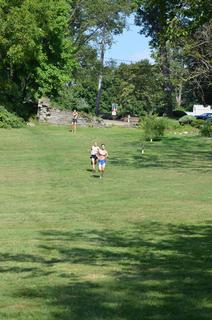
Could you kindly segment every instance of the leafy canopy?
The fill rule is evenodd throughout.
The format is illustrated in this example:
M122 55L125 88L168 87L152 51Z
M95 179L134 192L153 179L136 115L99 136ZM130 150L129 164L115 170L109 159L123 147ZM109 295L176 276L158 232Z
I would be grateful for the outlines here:
M0 66L1 76L0 74L1 96L3 91L6 100L17 101L17 97L22 101L26 101L43 94L55 95L60 87L66 82L70 81L71 72L75 63L72 55L73 47L70 39L68 26L70 11L69 1L63 0L49 0L48 2L44 0L16 0L8 1L0 0L0 16L1 20L0 31Z

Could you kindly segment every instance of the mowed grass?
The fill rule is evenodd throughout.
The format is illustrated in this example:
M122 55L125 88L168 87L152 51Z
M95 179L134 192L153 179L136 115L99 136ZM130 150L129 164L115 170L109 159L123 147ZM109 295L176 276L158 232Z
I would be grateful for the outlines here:
M145 155L141 154L141 131L135 129L113 128L81 128L76 135L72 135L66 127L58 127L41 125L34 128L0 131L0 311L0 319L19 320L143 320L212 320L212 171L212 140L200 137L167 136L161 141L146 144ZM93 177L90 171L89 150L91 142L96 140L105 143L110 155L104 179L100 180L97 175Z

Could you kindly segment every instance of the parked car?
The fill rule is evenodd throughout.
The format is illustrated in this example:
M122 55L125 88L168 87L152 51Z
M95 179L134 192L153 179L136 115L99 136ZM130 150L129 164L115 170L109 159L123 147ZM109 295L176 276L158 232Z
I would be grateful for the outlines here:
M204 113L200 115L196 115L195 118L198 119L206 120L207 119L212 119L212 113Z

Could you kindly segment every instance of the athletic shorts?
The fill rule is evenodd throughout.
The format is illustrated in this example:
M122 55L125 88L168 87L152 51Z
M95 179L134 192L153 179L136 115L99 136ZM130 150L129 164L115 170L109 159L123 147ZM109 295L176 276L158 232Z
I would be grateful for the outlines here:
M98 160L98 164L102 166L106 164L106 160Z
M96 161L97 160L97 156L96 155L92 155L91 154L90 159L94 159Z
M73 124L77 124L77 119L74 119L73 117L72 122Z

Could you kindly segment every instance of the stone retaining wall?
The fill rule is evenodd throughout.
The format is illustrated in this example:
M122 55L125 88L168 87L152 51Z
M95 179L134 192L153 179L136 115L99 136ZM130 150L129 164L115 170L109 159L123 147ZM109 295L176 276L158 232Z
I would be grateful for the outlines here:
M44 97L38 101L38 107L37 118L39 122L40 122L58 125L70 125L72 122L73 118L72 114L72 110L63 110L55 108L52 107L48 98ZM139 118L135 117L131 117L129 122L128 123L128 118L125 119L125 117L122 121L110 120L104 120L100 118L93 117L93 119L89 118L88 117L79 115L78 120L78 125L82 126L105 127L111 126L113 125L125 127L137 127Z
M38 108L37 117L39 122L43 122L52 124L61 125L70 125L72 122L73 117L72 114L72 110L62 110L55 108L51 107L50 101L48 98L44 97L38 101ZM103 121L100 120L95 118L91 119L86 117L83 117L79 115L78 120L78 125L84 126L88 125L99 126L103 125Z
M72 111L67 111L56 109L51 109L49 110L49 114L46 118L45 122L52 124L61 125L68 125L72 123L72 119L73 119L72 115ZM81 125L86 125L92 122L91 120L86 119L79 116L78 119L78 124Z

